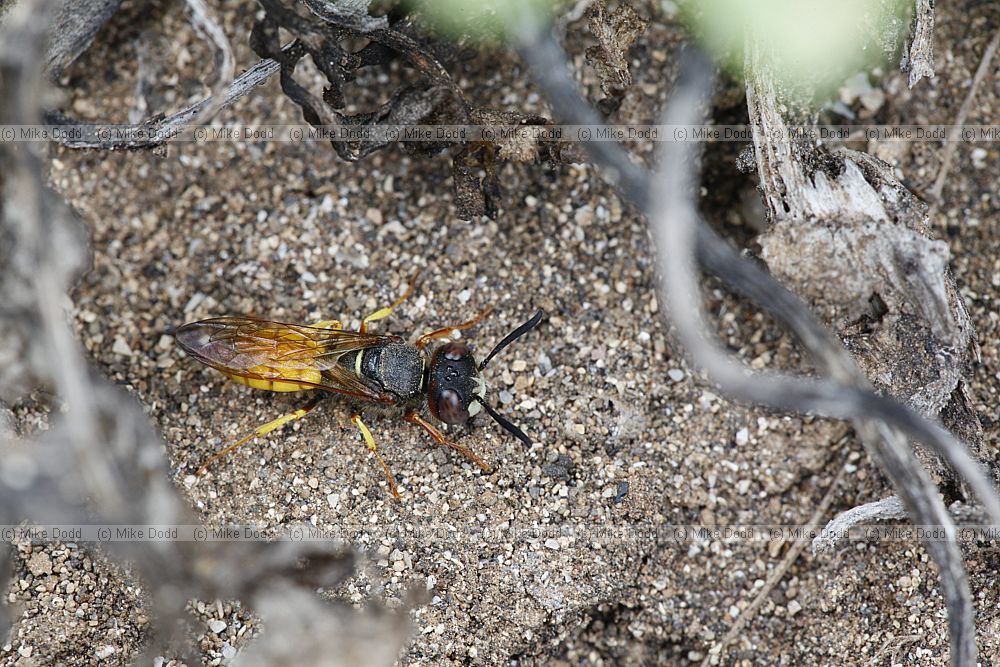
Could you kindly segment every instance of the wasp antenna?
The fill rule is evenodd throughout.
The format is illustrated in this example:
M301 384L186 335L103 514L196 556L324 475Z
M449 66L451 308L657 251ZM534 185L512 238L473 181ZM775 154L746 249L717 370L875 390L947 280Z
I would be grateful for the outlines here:
M518 327L503 338L483 360L478 367L481 372L485 367L494 356L517 339L538 325L544 315L544 311L538 310L532 318Z
M532 442L523 431L500 414L489 404L476 394L475 400L480 403L487 412L499 425L517 438L529 448L532 446Z

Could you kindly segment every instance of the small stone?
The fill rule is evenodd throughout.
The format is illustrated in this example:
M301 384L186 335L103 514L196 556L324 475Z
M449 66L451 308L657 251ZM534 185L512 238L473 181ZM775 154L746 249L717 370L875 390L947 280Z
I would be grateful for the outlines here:
M227 642L224 642L221 651L223 658L227 660L230 660L236 656L237 650L231 645Z
M211 631L216 634L219 634L226 630L227 624L223 621L218 619L214 619L208 622L208 626Z
M116 337L112 347L112 352L120 355L129 357L133 356L133 352L125 340L120 337Z
M539 354L537 359L538 363L538 367L541 373L545 374L552 370L553 368L552 362L549 356L543 352Z
M366 218L374 224L378 225L382 224L383 220L383 216L381 211L375 208L368 208L366 212Z
M111 645L105 645L95 651L95 655L97 659L102 660L107 658L111 656L116 652L116 648Z
M675 382L679 382L683 380L685 376L684 370L674 368L668 370L668 375L671 380Z
M510 367L511 371L516 372L523 372L527 367L527 363L523 360L518 359L513 361Z
M50 557L44 552L39 552L33 553L28 562L28 569L35 577L52 574L52 565Z
M794 600L787 605L788 616L794 616L802 610L801 604L798 601Z
M747 428L742 428L737 432L735 437L735 441L738 446L746 446L749 442L749 432Z
M549 549L553 550L557 550L561 547L559 541L554 538L550 538L545 541L544 546Z

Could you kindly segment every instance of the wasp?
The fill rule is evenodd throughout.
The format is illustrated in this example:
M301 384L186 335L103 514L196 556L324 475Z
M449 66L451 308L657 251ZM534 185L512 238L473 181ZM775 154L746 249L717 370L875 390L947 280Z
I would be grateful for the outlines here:
M203 475L211 464L248 442L305 416L323 400L337 394L360 401L403 409L403 419L422 428L437 443L452 449L489 473L490 467L468 447L452 441L418 412L424 400L435 419L450 425L463 425L483 409L504 429L530 447L531 442L524 432L501 415L486 400L486 385L482 372L495 355L539 324L544 314L541 310L502 339L482 361L477 363L469 346L453 339L439 345L428 355L428 345L479 324L493 309L488 307L470 321L426 333L410 345L397 335L380 335L369 332L370 323L386 318L413 292L415 279L399 299L363 319L357 331L345 330L338 320L325 320L309 326L274 321L248 316L217 317L186 324L175 330L175 340L186 353L198 361L249 387L277 392L313 390L320 394L302 407L268 423L207 459L198 470ZM394 498L399 498L398 486L389 467L380 454L373 436L357 411L350 418L384 472Z

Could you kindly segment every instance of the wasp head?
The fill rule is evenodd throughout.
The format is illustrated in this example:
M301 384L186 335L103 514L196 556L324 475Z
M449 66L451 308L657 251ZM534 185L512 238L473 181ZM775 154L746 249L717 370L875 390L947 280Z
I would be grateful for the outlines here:
M485 384L471 352L465 344L457 341L447 343L437 348L431 357L428 373L428 406L434 417L445 423L456 425L465 423L473 416L479 412L480 403L474 399L485 397Z
M447 343L434 350L428 369L427 399L429 408L434 417L447 424L464 424L482 408L502 427L527 445L531 445L530 440L520 429L498 413L485 400L485 382L481 373L483 369L495 355L515 340L534 328L542 320L543 312L539 310L532 318L507 335L478 365L467 345L457 341Z

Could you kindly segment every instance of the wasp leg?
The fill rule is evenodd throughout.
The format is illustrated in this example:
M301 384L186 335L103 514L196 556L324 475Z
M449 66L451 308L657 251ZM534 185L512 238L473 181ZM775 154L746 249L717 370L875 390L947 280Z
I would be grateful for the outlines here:
M420 337L415 344L417 348L422 349L433 340L444 338L451 336L453 332L468 329L478 324L486 318L492 310L492 306L487 306L480 314L471 320L458 325L444 328L431 332Z
M417 279L419 272L412 277L404 294L389 306L378 310L364 318L358 331L363 334L367 332L368 326L371 322L383 319L389 316L393 310L411 296L415 288Z
M351 418L352 423L359 429L365 441L368 448L374 455L382 467L394 498L399 499L400 495L393 475L390 469L378 451L373 437L370 431L362 421L360 414L354 414Z
M343 324L337 320L324 320L311 325L309 325L313 328L318 328L336 330L343 330Z
M406 413L404 417L406 421L417 425L424 429L438 444L444 445L459 453L480 467L483 471L487 473L491 472L491 468L484 463L476 454L466 447L448 440L441 431L432 424L423 418L415 411L411 410Z
M291 413L282 416L266 424L259 427L249 435L230 445L205 460L197 472L199 476L204 475L211 464L231 453L247 442L257 437L262 436L306 415L328 396L324 394L317 397L301 408Z

